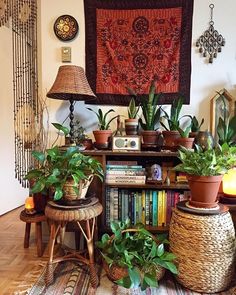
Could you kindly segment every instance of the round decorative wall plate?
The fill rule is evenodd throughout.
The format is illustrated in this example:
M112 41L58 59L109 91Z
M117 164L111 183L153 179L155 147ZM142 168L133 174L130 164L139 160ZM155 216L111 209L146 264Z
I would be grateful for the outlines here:
M69 41L75 38L79 30L79 27L77 22L75 18L69 15L63 15L59 17L58 17L55 22L54 25L54 32L57 37L62 41Z

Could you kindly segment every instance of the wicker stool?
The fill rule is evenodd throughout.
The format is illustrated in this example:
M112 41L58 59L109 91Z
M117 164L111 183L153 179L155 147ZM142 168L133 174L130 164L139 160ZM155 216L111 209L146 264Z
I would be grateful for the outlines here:
M25 228L24 244L24 248L28 248L29 247L29 243L31 227L31 223L35 223L36 242L37 248L37 254L40 258L43 254L42 237L42 222L47 220L47 219L44 213L38 213L31 215L27 214L24 209L20 214L20 219L24 222L26 223Z
M58 205L52 201L48 202L45 211L45 215L49 218L50 222L50 228L49 253L49 261L47 267L45 278L45 282L47 286L54 282L53 270L53 263L57 263L62 261L71 260L76 260L89 265L90 271L90 281L93 288L97 287L99 282L97 274L95 269L94 258L94 250L93 239L96 222L96 217L101 214L102 210L102 206L96 198L92 198L90 203L87 205L81 206L77 208L62 206ZM72 221L77 223L81 231L84 236L87 243L87 248L89 256L89 259L85 257L82 253L75 250L70 249L63 245L65 230L67 223L72 222ZM61 246L65 249L67 253L63 256L54 259L53 256L55 241L58 234L60 234L60 242ZM85 230L82 228L81 223L82 221L86 223Z
M170 242L170 249L177 257L179 273L177 279L182 285L192 290L199 292L213 293L222 291L228 288L234 276L235 248L235 233L232 219L229 212L225 212L214 215L202 215L190 214L174 208L171 220L169 236Z

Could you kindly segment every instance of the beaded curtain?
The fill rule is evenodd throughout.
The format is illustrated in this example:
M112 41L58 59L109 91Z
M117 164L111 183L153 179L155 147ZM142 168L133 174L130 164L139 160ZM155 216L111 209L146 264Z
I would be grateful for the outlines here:
M14 118L15 152L15 176L19 181L23 187L28 187L28 182L24 178L28 170L33 167L35 163L32 157L32 150L39 149L42 143L42 107L38 97L38 85L37 62L37 0L0 0L0 26L5 25L8 21L12 31L13 63L13 82L14 104Z

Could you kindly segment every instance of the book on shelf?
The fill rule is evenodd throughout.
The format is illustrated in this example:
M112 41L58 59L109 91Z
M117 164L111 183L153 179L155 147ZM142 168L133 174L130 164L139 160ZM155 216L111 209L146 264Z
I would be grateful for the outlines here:
M146 225L150 225L156 227L162 227L170 224L172 209L181 200L189 198L189 191L182 192L173 190L137 189L126 189L114 187L107 187L106 190L105 224L109 226L111 220L118 220L125 221L129 217L133 225L134 224L141 222Z
M143 169L143 166L141 165L106 165L106 170L124 170L126 169L133 170L137 169L135 170Z
M137 165L137 161L129 160L131 161L127 160L128 161L122 160L123 161L117 160L108 160L107 163L109 165L120 165L118 166L123 165L130 165L128 166L133 165Z
M106 175L146 175L146 172L144 168L140 169L121 169L123 170L119 169L117 170L113 169L109 170L106 170Z

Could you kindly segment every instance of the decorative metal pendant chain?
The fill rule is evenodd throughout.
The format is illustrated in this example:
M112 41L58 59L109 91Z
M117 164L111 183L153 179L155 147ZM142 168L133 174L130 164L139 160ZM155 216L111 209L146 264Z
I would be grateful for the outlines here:
M213 12L214 4L210 4L209 7L211 11L209 26L210 24L209 29L205 31L203 35L200 36L196 43L196 46L199 47L199 52L202 53L202 56L205 57L209 56L209 63L213 63L213 58L217 58L217 53L221 52L222 48L225 44L225 40L221 34L219 34L217 30L216 31L214 27L213 16Z

